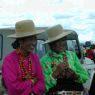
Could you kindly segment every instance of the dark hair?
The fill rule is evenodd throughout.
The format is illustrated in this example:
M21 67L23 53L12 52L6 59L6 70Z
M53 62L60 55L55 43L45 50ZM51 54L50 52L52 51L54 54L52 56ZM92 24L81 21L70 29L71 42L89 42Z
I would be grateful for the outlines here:
M49 46L51 50L54 50L55 44L55 42L51 42L50 44L49 42Z
M17 39L11 44L14 49L19 48L20 47L19 40Z

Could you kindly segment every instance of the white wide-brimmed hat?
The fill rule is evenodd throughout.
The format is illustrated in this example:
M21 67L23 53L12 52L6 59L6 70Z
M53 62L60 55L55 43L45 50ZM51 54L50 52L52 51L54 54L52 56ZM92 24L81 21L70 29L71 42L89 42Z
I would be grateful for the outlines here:
M18 21L15 25L15 34L8 35L7 37L14 38L21 38L30 36L39 34L45 31L38 30L37 31L33 21L31 20L21 20L23 21Z
M59 24L57 25L56 25L52 27L47 29L47 31L46 31L48 36L48 40L45 41L44 44L52 42L62 38L72 33L72 31L71 30L63 29L63 27Z

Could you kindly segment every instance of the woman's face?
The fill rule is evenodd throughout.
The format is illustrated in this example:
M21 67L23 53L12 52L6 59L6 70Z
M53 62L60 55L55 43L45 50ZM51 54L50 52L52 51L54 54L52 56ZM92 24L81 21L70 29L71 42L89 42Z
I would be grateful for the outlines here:
M66 43L66 39L65 41L62 39L60 39L54 42L53 43L53 47L54 51L58 53L63 52L66 48L67 44Z
M37 37L35 36L32 36L24 38L20 41L20 46L25 52L30 53L28 52L33 52L36 46L37 42Z

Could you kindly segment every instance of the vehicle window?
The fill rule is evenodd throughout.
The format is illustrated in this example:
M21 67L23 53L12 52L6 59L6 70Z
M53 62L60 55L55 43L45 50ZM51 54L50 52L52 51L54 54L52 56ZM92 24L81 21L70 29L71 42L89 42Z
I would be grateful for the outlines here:
M3 48L3 35L0 34L0 60L1 60L3 55L2 54L3 50L2 52Z
M68 50L72 51L76 53L79 59L81 58L81 55L80 50L76 41L77 40L67 40L67 44Z
M45 42L42 40L37 40L37 46L36 51L40 58L45 54L45 48L43 44Z
M68 50L76 52L74 51L76 51L76 46L75 48L76 44L75 40L67 40L67 44Z

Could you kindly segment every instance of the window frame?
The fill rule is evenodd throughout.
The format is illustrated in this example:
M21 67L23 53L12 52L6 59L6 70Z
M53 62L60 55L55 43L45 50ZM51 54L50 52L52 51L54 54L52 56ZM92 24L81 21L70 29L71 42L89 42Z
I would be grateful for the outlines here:
M4 35L0 34L1 42L0 40L1 45L0 52L1 50L0 54L1 52L0 59L1 61L3 57L3 36Z

